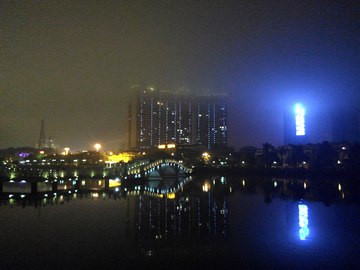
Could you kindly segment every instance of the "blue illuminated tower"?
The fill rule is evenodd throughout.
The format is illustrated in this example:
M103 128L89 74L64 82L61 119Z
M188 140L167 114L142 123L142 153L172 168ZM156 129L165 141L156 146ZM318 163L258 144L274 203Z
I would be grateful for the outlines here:
M306 116L306 110L304 106L300 103L296 103L291 110L284 113L284 144L303 144L308 143L308 134Z

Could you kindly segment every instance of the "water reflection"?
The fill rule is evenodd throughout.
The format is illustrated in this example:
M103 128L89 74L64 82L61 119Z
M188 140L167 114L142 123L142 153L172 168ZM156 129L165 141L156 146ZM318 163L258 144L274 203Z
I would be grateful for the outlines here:
M290 268L303 261L316 268L329 268L331 259L339 257L343 263L355 258L351 255L358 251L359 235L359 183L344 180L338 181L299 179L261 178L248 178L217 176L198 178L166 178L161 180L124 182L107 183L104 179L92 179L58 180L58 184L21 182L2 183L0 197L0 212L4 218L8 220L9 227L18 226L23 214L26 225L22 226L24 233L18 231L19 239L34 243L28 232L38 230L41 236L38 241L50 242L67 247L68 232L81 243L75 251L78 256L86 256L86 251L101 244L112 259L117 257L118 250L122 250L124 259L134 261L144 259L139 267L147 267L147 259L154 258L161 262L166 256L180 260L199 260L198 267L204 266L204 261L210 262L205 265L219 268L227 264L235 267L266 268L270 262ZM4 242L11 242L13 236L2 235L0 239ZM36 207L38 215L33 219L34 211L22 208ZM326 263L318 265L313 263L320 258ZM18 246L14 246L13 252L17 251ZM336 223L336 228L329 226ZM301 249L306 245L308 250ZM189 265L181 265L183 269ZM332 237L336 231L336 238Z
M265 203L270 204L274 199L291 200L321 201L327 206L333 204L346 203L344 204L360 203L360 198L358 195L360 188L360 182L356 181L338 181L299 179L261 178L249 179L220 176L200 179L184 178L167 178L159 180L131 182L127 181L121 183L119 179L114 180L96 179L55 180L54 182L45 181L43 182L28 182L24 180L18 182L14 181L4 182L0 182L0 203L5 204L8 199L12 199L12 206L18 202L26 202L28 203L46 198L52 198L57 200L60 195L64 196L68 200L74 198L73 194L79 194L84 197L88 195L92 198L98 198L102 193L101 197L125 198L128 196L148 196L161 199L174 200L180 204L176 207L182 207L182 199L189 200L207 200L207 216L216 218L218 207L221 211L224 203L217 202L219 196L223 198L234 192L239 192L245 194L262 194Z
M308 224L309 226L308 213L308 206L305 204L301 202L298 206L299 214L299 228L300 226L299 232L299 236L300 240L306 240L306 239L309 235L309 231Z

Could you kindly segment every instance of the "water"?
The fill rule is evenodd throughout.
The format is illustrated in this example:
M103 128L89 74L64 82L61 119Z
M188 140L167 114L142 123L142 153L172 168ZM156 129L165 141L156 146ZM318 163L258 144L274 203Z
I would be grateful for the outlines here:
M27 193L23 199L18 193L9 199L10 192L1 193L0 220L0 269L114 269L135 269L146 268L169 269L209 269L260 268L325 269L357 267L360 260L360 184L343 181L319 181L280 179L246 179L235 177L211 177L191 180L179 179L123 186L117 193L115 189L105 192L100 188L69 193L68 190L58 191L56 197L52 192L33 194ZM170 191L169 195L160 193Z

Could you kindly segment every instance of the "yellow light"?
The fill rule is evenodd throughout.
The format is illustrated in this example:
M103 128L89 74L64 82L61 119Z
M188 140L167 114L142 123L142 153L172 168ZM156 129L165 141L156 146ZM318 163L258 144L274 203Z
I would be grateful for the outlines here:
M45 153L42 149L41 151L38 152L43 155Z
M207 182L205 182L202 187L203 192L208 192L210 188L210 184Z
M64 154L67 155L68 155L68 154L70 150L70 148L69 147L65 147L64 150L65 150Z
M165 149L166 147L166 145L162 144L163 145L158 145L158 149Z
M174 144L167 144L167 148L170 149L174 148L177 146Z
M116 180L110 179L109 182L109 187L116 187L121 186L121 182Z
M168 199L175 199L176 196L175 193L168 193L167 196Z
M209 161L211 156L210 155L208 152L204 152L202 155L203 160L205 161Z
M135 154L134 153L124 152L116 155L114 154L110 156L107 157L107 161L110 162L114 162L116 163L123 162L127 163L132 160L135 156Z

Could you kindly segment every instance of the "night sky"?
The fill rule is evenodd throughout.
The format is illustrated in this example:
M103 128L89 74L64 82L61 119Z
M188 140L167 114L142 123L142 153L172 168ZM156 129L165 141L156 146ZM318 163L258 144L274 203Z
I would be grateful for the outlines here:
M127 104L129 97L129 89L132 84L149 84L168 89L187 88L191 90L206 89L228 93L230 98L229 125L230 137L228 143L236 148L247 145L260 146L264 141L277 145L283 142L283 122L282 113L295 102L301 101L315 114L323 115L343 107L358 107L360 99L360 19L360 6L356 1L169 1L7 1L0 0L0 148L15 146L35 146L39 138L41 119L45 120L45 136L53 136L59 147L69 146L73 150L90 149L95 142L100 142L105 149L117 149L125 144L127 125ZM319 127L315 140L328 139L325 121L319 121Z

